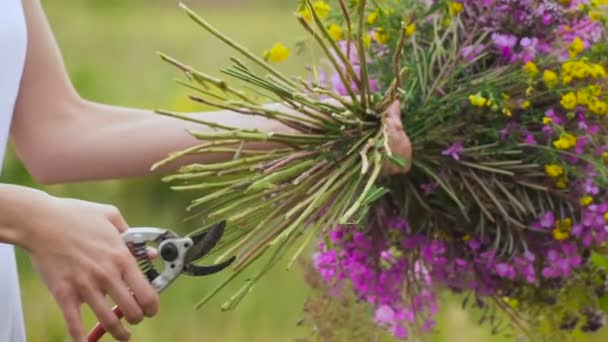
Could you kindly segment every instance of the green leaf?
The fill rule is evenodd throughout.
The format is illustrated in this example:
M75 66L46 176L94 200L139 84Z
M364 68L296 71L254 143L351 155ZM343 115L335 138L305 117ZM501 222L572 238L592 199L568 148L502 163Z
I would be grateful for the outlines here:
M363 200L363 204L366 206L371 204L383 196L390 192L390 190L386 188L382 187L378 187L374 186Z
M400 156L396 155L392 154L394 155L387 155L387 157L392 163L401 168L405 168L407 165L407 160L404 158Z

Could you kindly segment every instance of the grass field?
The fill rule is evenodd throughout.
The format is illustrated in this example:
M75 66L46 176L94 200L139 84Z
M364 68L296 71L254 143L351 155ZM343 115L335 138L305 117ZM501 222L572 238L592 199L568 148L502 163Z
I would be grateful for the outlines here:
M215 74L233 53L194 25L174 6L141 0L121 1L43 1L63 54L71 77L80 93L88 99L114 104L147 108L160 107L181 110L198 110L183 98L185 93L170 81L178 75L154 55L158 49ZM198 311L192 309L194 303L221 280L221 276L202 279L182 279L163 294L160 315L132 329L134 341L244 341L291 341L306 334L305 329L296 327L304 300L310 292L296 269L288 272L279 267L261 282L236 311L224 313L218 308L239 284L226 291L208 306ZM170 192L157 178L44 187L53 194L115 204L120 208L131 225L154 225L188 229L181 221L187 198ZM276 41L292 42L302 34L287 7L270 6L269 2L228 1L224 7L220 2L208 1L195 6L200 13L227 33L260 53ZM30 341L64 341L68 339L59 310L30 266L27 257L20 251L19 258L28 337ZM429 341L499 341L503 339L489 336L487 329L477 327L469 316L464 314L449 300L440 321L441 334L429 335ZM35 186L13 156L6 166L2 181ZM302 72L306 62L316 58L313 52L290 60L280 67L291 72ZM85 309L87 327L94 323L92 315ZM605 341L608 335L596 336L594 341Z

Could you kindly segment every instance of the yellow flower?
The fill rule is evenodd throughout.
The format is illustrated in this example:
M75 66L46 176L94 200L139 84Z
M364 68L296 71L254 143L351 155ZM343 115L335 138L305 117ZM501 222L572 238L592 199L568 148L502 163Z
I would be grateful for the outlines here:
M511 109L507 108L503 108L502 111L503 114L508 117L512 117L513 114Z
M560 150L567 150L575 146L576 146L577 140L577 139L574 135L566 133L560 136L560 138L553 143L554 147Z
M590 99L589 93L585 90L579 90L576 92L577 102L580 105L586 105L589 103Z
M558 241L562 241L568 239L569 237L569 232L563 232L557 229L554 229L553 232L554 239Z
M604 214L604 218L607 223L608 223L608 212Z
M568 48L570 53L570 57L573 58L577 56L584 50L585 46L583 41L578 37L576 37L573 41Z
M564 85L569 85L572 81L572 76L566 75L562 77L564 78L563 79L562 81Z
M488 103L488 99L487 99L480 94L482 93L477 93L477 94L469 96L469 100L472 105L478 107L483 107L487 105Z
M313 8L314 10L320 18L326 18L329 13L331 9L331 8L326 2L322 0L318 0L313 4Z
M310 12L306 6L305 8L304 8L297 13L304 19L304 20L309 21L312 19L312 16Z
M455 16L462 12L464 8L464 7L462 3L453 1L454 2L450 2L449 7L449 13L451 16Z
M278 63L283 61L285 60L289 57L290 51L286 46L281 43L276 43L270 50L265 52L265 59L269 61L274 63Z
M413 35L416 31L416 24L414 23L410 23L412 24L407 25L405 29L405 33L407 37L409 37Z
M554 230L553 231L553 235L555 239L555 240L562 241L568 239L572 226L572 221L569 217L565 219L556 221Z
M583 196L580 200L580 204L583 206L587 206L593 202L593 197L586 195L588 196Z
M328 32L332 39L337 41L342 39L343 37L343 32L342 28L339 25L333 24L328 27Z
M570 110L571 110L575 108L577 104L577 98L575 93L571 92L569 92L563 96L560 102L560 103L565 109Z
M560 189L565 189L567 186L567 182L566 178L562 177L556 181L556 187Z
M374 37L376 41L380 44L386 44L389 40L390 37L388 33L386 33L384 29L380 28L374 33Z
M520 303L518 299L504 296L506 297L503 297L503 301L507 304L512 308L515 309L519 307Z
M525 100L525 101L521 103L520 107L525 110L529 109L531 105L531 102L529 100Z
M545 70L543 74L543 79L546 84L548 87L552 87L558 84L559 80L558 81L558 76L556 72L549 70Z
M594 113L601 116L606 115L608 112L608 105L606 102L599 100L596 98L591 98L588 106L589 110Z
M536 64L535 63L530 61L525 64L523 68L525 69L523 70L531 76L535 76L538 75L539 71L539 70Z
M602 89L600 85L590 85L588 88L591 95L597 97L601 95L602 91Z
M593 21L600 21L603 17L603 13L600 11L590 11L589 14L590 19Z
M368 24L373 25L377 20L378 16L378 12L376 10L368 15L367 20Z
M604 67L602 65L598 64L592 64L589 69L591 76L594 78L601 78L606 77L606 71Z
M363 37L363 41L366 49L370 49L369 48L371 45L371 39L372 39L370 34L366 33Z
M547 175L553 178L559 177L559 176L563 175L564 171L562 167L556 164L547 164L549 165L545 165L545 171Z
M545 125L549 124L553 122L552 118L544 116L542 121Z

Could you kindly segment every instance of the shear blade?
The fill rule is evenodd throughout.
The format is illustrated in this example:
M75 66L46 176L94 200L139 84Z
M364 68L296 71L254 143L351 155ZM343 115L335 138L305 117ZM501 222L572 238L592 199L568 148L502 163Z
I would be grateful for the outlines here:
M201 258L209 253L217 244L220 240L223 234L225 226L225 221L223 221L217 224L216 224L209 229L205 231L193 234L190 238L191 238L193 242L193 246L189 249L187 253L185 263L189 264Z
M201 276L213 274L221 271L229 266L236 258L234 256L221 263L215 265L207 266L200 266L192 264L188 264L184 269L183 272L189 275L196 276Z

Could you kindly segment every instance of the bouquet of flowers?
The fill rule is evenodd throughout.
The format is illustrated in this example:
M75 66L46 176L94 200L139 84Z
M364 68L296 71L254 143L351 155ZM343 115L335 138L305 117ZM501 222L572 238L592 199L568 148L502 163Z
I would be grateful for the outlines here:
M334 294L349 286L356 298L372 306L375 323L401 338L431 330L435 325L440 290L463 295L463 305L476 307L495 332L501 331L505 317L516 331L530 339L554 336L578 329L589 333L600 329L606 320L599 301L608 291L607 273L597 263L608 244L608 127L604 121L608 111L607 41L604 13L605 0L348 0L325 1L303 0L295 15L324 56L324 61L311 66L310 77L288 77L273 66L288 56L290 50L280 42L260 57L225 35L184 5L186 13L205 30L238 51L246 60L235 57L223 73L245 84L242 89L162 54L162 58L183 71L195 102L246 114L263 116L290 128L292 133L266 132L255 129L238 129L167 111L158 112L216 128L214 133L191 132L204 143L172 155L158 165L195 153L234 153L232 161L209 164L191 164L165 179L177 190L193 191L201 195L190 205L194 217L206 224L226 219L229 224L221 258L237 253L238 257L232 278L266 254L265 265L222 308L232 309L256 282L290 250L289 266L311 242L318 244L312 265ZM391 152L388 109L398 103L401 107L401 121L415 152L410 161ZM387 162L411 171L405 175L385 176L382 171ZM260 140L278 144L276 149L263 151L249 147ZM261 102L281 103L281 107L262 106ZM222 289L223 284L200 304Z

